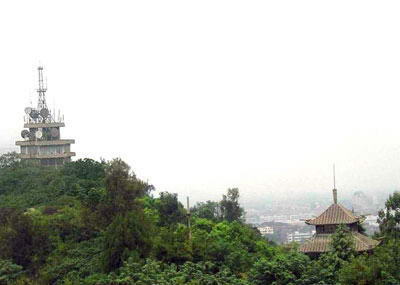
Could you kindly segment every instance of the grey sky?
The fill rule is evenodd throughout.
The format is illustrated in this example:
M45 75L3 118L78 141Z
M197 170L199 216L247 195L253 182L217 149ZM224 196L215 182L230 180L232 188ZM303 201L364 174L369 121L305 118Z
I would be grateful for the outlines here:
M141 178L147 179L159 189L192 196L195 200L218 199L227 187L239 187L244 198L260 199L272 195L331 190L332 185L331 168L334 161L337 165L338 186L341 191L398 189L400 182L400 135L399 131L400 57L400 5L398 1L185 1L4 1L0 5L0 63L2 110L0 114L0 149L11 149L22 128L23 108L36 99L36 66L43 63L48 81L48 104L62 109L67 125L62 136L77 139L73 148L79 157L106 158L123 157Z

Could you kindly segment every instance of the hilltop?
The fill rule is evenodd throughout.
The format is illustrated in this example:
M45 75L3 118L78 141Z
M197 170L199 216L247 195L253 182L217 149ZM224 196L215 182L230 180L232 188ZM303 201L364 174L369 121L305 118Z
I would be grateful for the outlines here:
M162 192L158 198L153 196L154 188L150 183L140 180L124 161L117 159L105 162L88 159L77 160L58 168L43 167L19 161L13 153L0 156L0 284L303 284L366 284L398 284L400 277L397 269L400 264L398 239L397 219L381 212L381 246L370 256L357 256L345 230L336 233L331 252L313 259L297 251L297 245L279 246L263 238L257 230L244 222L244 211L239 202L239 189L232 188L218 201L208 201L196 204L189 215L174 193ZM395 193L389 200L388 210L400 204L399 194Z

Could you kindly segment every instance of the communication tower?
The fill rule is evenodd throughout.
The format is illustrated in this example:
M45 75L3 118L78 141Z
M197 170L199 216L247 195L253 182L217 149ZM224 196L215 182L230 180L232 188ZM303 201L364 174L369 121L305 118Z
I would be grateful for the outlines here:
M24 160L31 160L39 162L41 165L57 167L67 162L71 161L71 157L75 156L75 152L71 152L71 144L75 144L75 141L71 139L61 139L60 132L60 128L65 127L64 118L59 111L57 118L55 112L50 111L47 106L46 99L46 95L47 87L44 86L43 73L43 66L38 66L38 82L39 88L37 89L38 97L38 102L37 107L25 107L24 127L25 129L20 133L24 141L17 141L15 145L20 146L20 158Z

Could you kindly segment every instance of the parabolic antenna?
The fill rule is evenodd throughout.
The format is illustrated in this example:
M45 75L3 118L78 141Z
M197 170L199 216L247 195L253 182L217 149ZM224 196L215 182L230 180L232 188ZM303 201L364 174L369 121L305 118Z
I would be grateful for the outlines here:
M23 130L21 133L22 138L28 138L30 134L31 133L27 130Z
M36 110L32 109L32 111L30 113L30 117L34 119L37 119L39 116L39 112Z
M52 128L50 131L51 135L53 138L57 138L59 135L59 130L56 128Z
M31 113L32 109L31 107L26 107L25 109L25 113L28 115Z
M38 130L37 132L36 130L35 137L38 139L42 138L43 134L42 131Z
M31 132L29 132L29 138L30 140L34 140L35 138L35 132L33 131Z
M49 115L49 110L46 108L44 108L40 110L40 116L43 118L47 118Z

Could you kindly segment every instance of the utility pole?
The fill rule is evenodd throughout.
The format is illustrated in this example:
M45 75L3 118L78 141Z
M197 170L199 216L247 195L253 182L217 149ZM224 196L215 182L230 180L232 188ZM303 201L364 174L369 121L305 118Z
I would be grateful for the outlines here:
M189 196L187 196L187 218L188 234L188 239L191 244L192 237L191 226L191 216L189 200Z

